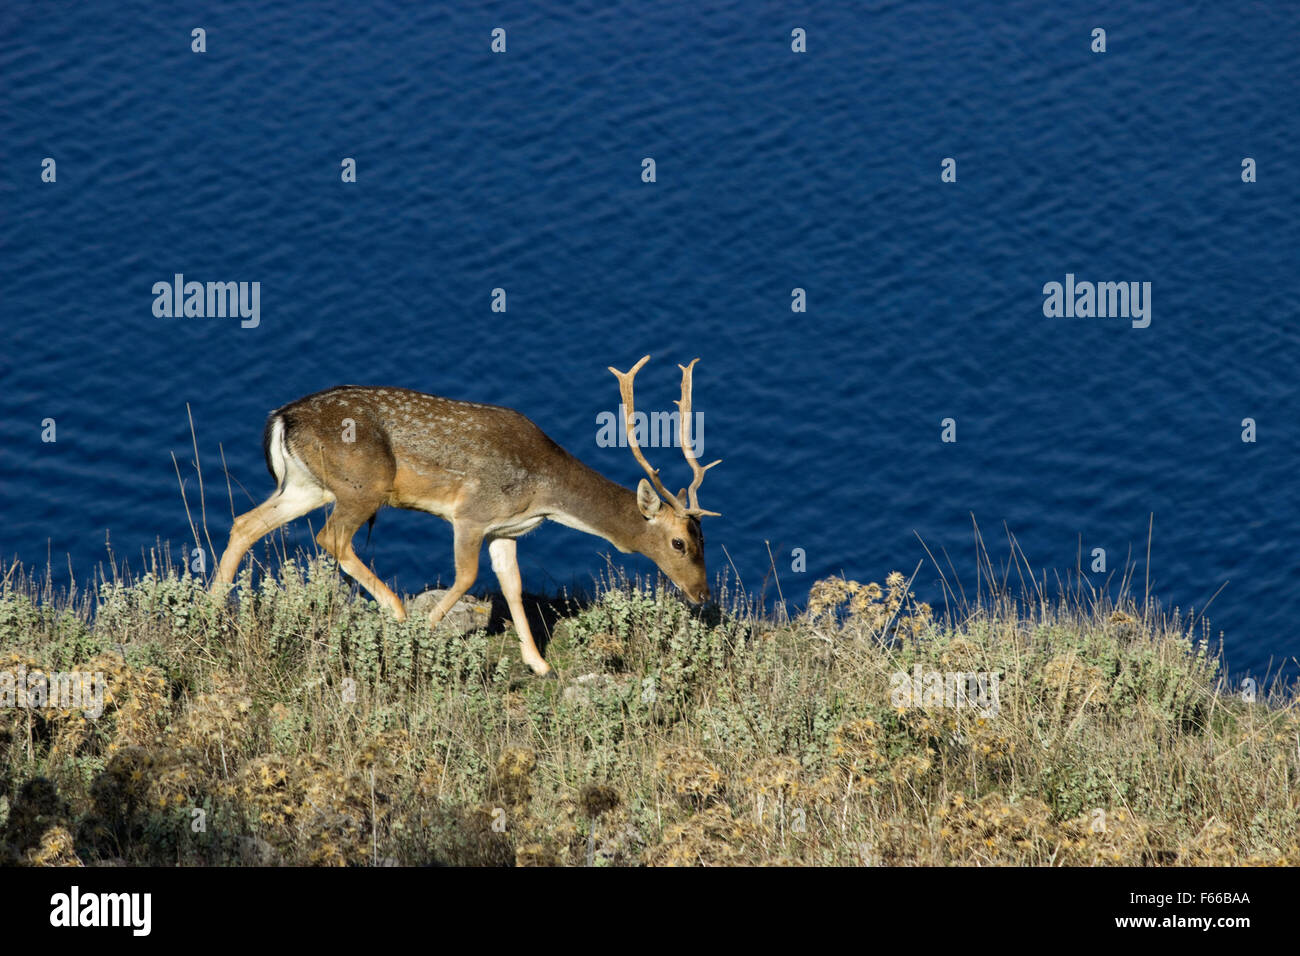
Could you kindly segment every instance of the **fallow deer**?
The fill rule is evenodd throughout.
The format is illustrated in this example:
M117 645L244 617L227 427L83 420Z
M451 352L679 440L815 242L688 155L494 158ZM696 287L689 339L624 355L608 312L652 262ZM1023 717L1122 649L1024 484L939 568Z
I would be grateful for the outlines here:
M524 415L504 407L453 400L400 388L341 386L306 396L271 413L262 439L268 468L278 485L274 494L260 506L236 518L211 590L224 595L248 549L260 538L286 523L328 503L334 505L316 541L382 605L403 621L405 604L355 555L353 536L383 505L430 512L453 524L455 581L429 615L434 628L474 583L484 540L519 637L523 661L538 675L555 676L534 643L524 611L515 539L548 519L606 539L620 551L647 555L695 604L710 599L699 518L717 513L700 508L697 494L708 466L700 466L691 439L692 371L699 358L682 367L681 398L677 403L681 447L694 477L689 487L671 495L635 440L633 380L650 355L644 356L628 373L608 369L618 378L630 449L650 480L641 479L635 492L610 481L566 452Z

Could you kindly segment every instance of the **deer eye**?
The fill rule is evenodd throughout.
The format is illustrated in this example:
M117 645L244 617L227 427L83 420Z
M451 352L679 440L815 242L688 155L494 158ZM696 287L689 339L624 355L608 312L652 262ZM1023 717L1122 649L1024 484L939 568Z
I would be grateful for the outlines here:
M671 543L674 550L685 553L685 545L683 540L679 538L674 538Z

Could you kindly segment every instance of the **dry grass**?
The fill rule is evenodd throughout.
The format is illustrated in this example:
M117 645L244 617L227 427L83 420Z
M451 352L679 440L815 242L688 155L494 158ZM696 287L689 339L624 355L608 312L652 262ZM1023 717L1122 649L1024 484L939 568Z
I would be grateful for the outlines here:
M766 617L736 606L695 614L674 596L621 583L560 622L547 653L563 680L536 681L520 666L512 634L433 635L419 622L395 623L368 601L355 600L331 563L292 563L230 607L215 605L195 578L162 567L134 581L105 584L90 601L62 601L10 574L0 594L0 670L102 672L110 689L98 720L71 709L0 707L0 861L13 864L604 865L1023 865L1294 864L1300 861L1300 709L1294 696L1247 702L1218 689L1218 661L1188 628L1129 606L989 599L945 625L912 599L900 574L880 586L832 579L813 586L808 611L793 619ZM924 670L1000 674L999 708L895 706L890 676Z

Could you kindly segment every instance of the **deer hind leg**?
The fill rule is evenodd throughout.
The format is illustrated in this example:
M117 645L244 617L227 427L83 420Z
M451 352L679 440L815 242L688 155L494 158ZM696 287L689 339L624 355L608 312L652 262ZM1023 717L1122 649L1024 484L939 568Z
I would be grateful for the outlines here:
M232 583L242 560L250 548L261 538L292 520L328 503L333 497L330 493L316 485L303 482L288 482L265 502L235 519L227 547L223 554L211 588L214 593Z
M480 551L484 535L478 527L463 523L453 523L454 541L455 578L451 587L429 614L429 625L435 629L445 615L465 594L475 581L477 576Z
M550 666L543 658L537 648L530 630L522 600L522 584L517 562L516 540L512 538L495 538L489 541L489 552L493 568L507 602L520 642L521 655L525 663L538 675L545 676L555 674Z
M405 620L407 615L402 600L377 577L359 558L353 549L352 540L358 529L377 509L379 503L365 504L358 501L341 502L332 512L317 537L317 542L338 561L340 567L372 595L378 603L388 608L399 621Z

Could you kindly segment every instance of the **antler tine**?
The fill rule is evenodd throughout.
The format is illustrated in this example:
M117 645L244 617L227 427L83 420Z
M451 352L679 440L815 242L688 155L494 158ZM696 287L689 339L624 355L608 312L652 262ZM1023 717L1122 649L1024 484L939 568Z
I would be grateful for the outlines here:
M694 365L701 359L697 357L686 366L678 365L682 372L682 399L677 402L683 453L691 468L694 478L688 490L689 502L687 513L699 516L720 516L719 513L700 508L697 495L698 489L702 483L705 472L722 461L718 459L706 466L701 467L692 447L691 429L692 425L692 381Z
M658 493L671 506L675 512L682 513L684 509L680 502L664 485L660 478L658 470L651 467L636 441L634 422L634 405L633 382L635 375L649 360L651 356L647 354L625 374L611 366L607 368L618 378L624 412L626 429L629 445L635 458L647 474Z

